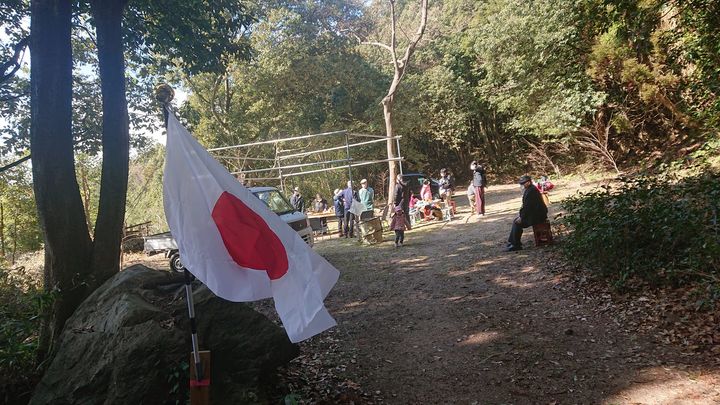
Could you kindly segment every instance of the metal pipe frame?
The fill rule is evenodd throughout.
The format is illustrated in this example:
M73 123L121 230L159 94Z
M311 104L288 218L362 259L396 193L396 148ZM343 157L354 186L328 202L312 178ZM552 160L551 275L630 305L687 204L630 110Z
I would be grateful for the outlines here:
M290 169L316 165L323 164L328 164L351 161L353 159L340 159L338 160L325 161L317 162L313 162L293 165L285 166L281 166L259 169L254 169L245 171L237 172L240 173L251 173L272 171L276 170L281 171L285 169Z
M295 137L273 140L263 141L245 144L234 145L232 146L223 147L208 149L208 151L216 151L232 149L254 146L262 145L275 144L279 143L312 138L316 137L343 134L347 132L346 130L342 130L338 131L334 131L330 132L307 135Z
M285 174L284 177L290 177L309 174L327 171L334 170L343 169L347 169L347 166L336 166L334 167L315 170L298 172L294 173ZM372 164L381 163L392 161L397 161L404 160L403 156L396 158L362 162L353 163L353 167L363 166Z
M309 156L318 153L326 152L330 151L346 149L346 146L338 146L324 149L316 150L309 152L304 152L286 155L282 155L278 157L281 160L298 157ZM375 139L375 140L349 144L349 147L361 146L385 141L388 139ZM401 135L397 137L393 137L392 139L401 139Z

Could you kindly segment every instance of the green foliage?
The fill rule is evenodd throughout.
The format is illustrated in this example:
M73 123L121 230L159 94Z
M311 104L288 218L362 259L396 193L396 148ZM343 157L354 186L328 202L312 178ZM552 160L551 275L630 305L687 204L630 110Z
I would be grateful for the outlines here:
M156 145L133 159L130 164L128 183L125 224L132 225L151 221L151 232L164 232L168 229L164 213L162 187L162 179L165 149L162 145Z
M529 133L539 137L560 137L579 128L587 115L593 112L603 99L603 94L595 91L584 72L582 61L584 53L589 49L590 42L586 32L587 18L593 9L588 1L524 0L500 0L487 3L486 16L475 37L474 48L487 75L481 85L485 97L502 111L511 114L511 126L520 132Z
M187 404L189 400L189 391L186 387L186 384L190 377L190 365L185 361L173 367L168 370L167 378L167 382L169 386L168 396L170 400L174 400L175 405Z
M0 396L7 399L19 398L31 391L38 377L38 371L36 361L36 353L40 323L40 315L53 298L52 294L42 292L37 279L26 273L22 267L11 271L0 269L0 374L6 377L0 384Z
M192 92L184 113L193 125L194 134L208 147L225 146L276 137L318 132L327 129L350 128L362 116L368 104L378 100L372 91L379 81L377 72L353 52L348 41L337 31L351 21L358 10L343 2L294 2L290 5L280 1L268 5L261 10L261 19L253 26L250 41L254 50L254 58L250 61L235 59L230 61L228 71L220 74L206 74L184 80Z
M31 181L31 174L27 164L22 164L4 172L0 173L0 259L13 263L18 255L23 252L34 251L41 248L43 239L38 223L37 213ZM9 163L9 161L0 160L1 163Z
M625 178L616 186L606 186L601 190L576 196L565 201L563 205L567 212L562 221L572 232L564 244L565 253L575 262L579 263L613 279L620 285L627 279L635 277L659 284L680 285L689 281L699 280L717 283L720 277L720 177L712 172L693 177L677 178L670 176Z
M289 394L284 397L283 400L283 404L286 405L296 405L300 404L302 399L300 395L296 394L292 393L294 394Z

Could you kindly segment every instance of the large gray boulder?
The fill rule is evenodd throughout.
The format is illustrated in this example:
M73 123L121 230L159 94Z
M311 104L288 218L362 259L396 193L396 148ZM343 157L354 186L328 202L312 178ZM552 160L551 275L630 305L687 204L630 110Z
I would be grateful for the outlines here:
M188 316L181 274L159 271L137 265L120 272L88 297L68 321L59 341L59 349L33 395L30 404L167 404L184 403L188 393L187 366L191 349ZM196 284L194 296L201 350L211 350L211 402L217 404L263 403L269 401L266 390L277 367L287 363L298 354L298 347L289 342L284 330L245 304L229 302L216 297L207 289Z

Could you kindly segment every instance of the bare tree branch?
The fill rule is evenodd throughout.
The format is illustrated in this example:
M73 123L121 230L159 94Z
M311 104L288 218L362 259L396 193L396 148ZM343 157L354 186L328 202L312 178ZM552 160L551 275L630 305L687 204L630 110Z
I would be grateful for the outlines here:
M11 78L15 75L15 73L21 68L20 59L23 54L25 49L29 43L31 37L27 36L19 41L14 47L13 56L7 62L3 63L0 67L0 74L2 74L2 77L0 77L0 84L4 84Z
M392 54L392 49L390 46L383 43L370 41L359 41L360 44L365 45L377 46L385 49L391 52Z
M396 27L397 21L395 11L395 0L389 0L391 11L391 42L390 49L393 59L393 63L397 76L397 72L399 68L396 51L396 45L397 47L396 38Z
M93 44L94 44L95 48L99 47L98 46L96 39L94 35L90 29L84 25L80 24L73 24L73 26L82 30L86 33Z
M0 97L0 102L6 102L15 100L25 96L29 95L30 93L29 89L26 90L16 95L11 95Z

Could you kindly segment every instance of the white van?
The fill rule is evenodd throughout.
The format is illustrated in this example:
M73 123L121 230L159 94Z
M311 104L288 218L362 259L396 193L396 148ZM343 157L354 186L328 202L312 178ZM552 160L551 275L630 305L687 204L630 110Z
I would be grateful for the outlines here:
M249 189L256 197L262 201L286 223L298 233L308 245L313 246L314 243L312 230L307 217L304 213L296 211L282 193L276 187L250 187Z

